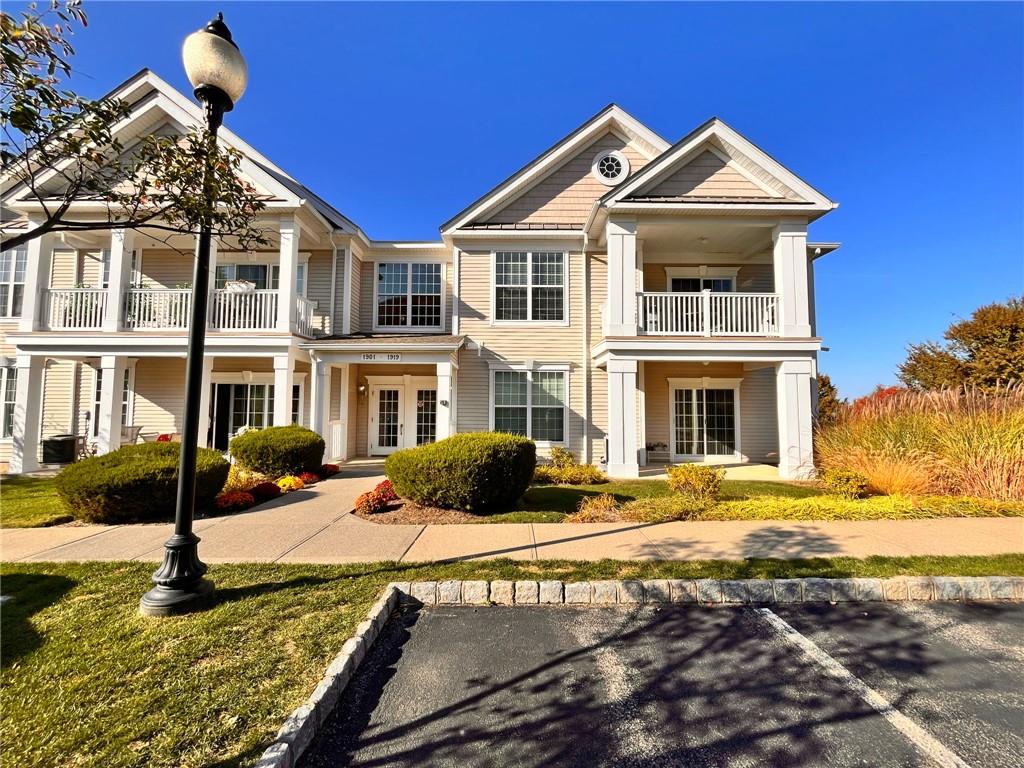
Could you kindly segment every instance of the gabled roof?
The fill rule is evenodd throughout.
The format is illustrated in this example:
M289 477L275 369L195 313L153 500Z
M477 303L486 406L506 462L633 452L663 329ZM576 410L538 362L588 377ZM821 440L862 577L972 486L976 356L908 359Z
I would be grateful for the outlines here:
M565 137L440 226L442 234L460 228L491 211L523 191L570 157L576 149L585 146L611 128L616 129L637 141L638 149L652 160L668 148L667 142L620 107L614 103L608 105Z
M243 156L241 170L275 199L292 203L297 207L306 203L332 228L351 234L358 232L358 226L259 152L229 129L223 126L218 133L218 140L224 145L238 150ZM130 106L130 116L113 128L115 135L131 131L132 127L152 110L158 109L174 122L186 127L202 125L204 118L201 106L185 96L149 69L144 68L110 91L104 98L115 98L123 101Z
M809 207L824 212L835 208L836 204L717 117L713 117L692 131L622 184L608 192L594 205L608 207L625 202L674 202L698 204L718 204L722 202L756 205L784 205L789 204ZM712 142L716 145L716 152L727 154L731 160L744 161L747 167L739 169L759 185L774 193L768 198L733 198L726 200L700 195L682 195L668 198L643 194L651 190L671 173L691 160ZM768 188L771 183L778 185L773 189Z

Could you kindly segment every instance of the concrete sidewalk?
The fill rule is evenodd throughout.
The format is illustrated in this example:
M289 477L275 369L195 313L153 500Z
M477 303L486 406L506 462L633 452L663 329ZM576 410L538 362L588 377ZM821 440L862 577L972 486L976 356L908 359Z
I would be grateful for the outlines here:
M339 476L236 515L198 520L195 525L202 559L207 563L240 562L342 563L376 561L425 561L487 558L600 560L664 560L821 557L887 555L987 555L1024 552L1024 518L964 518L898 521L795 522L762 521L582 524L379 525L349 514L357 495L373 487L381 478L380 462L347 466ZM0 529L0 561L140 560L157 562L162 558L163 544L173 530L169 523L113 526L74 525L29 529Z

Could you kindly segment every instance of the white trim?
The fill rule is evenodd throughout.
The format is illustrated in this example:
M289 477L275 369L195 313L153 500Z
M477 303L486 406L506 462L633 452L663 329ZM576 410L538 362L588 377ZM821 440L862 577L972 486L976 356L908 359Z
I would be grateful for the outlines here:
M432 258L430 260L401 257L399 258L389 258L372 261L372 277L373 287L371 312L372 316L372 330L384 332L435 332L444 330L446 305L445 297L446 291L446 263ZM406 302L407 324L398 326L387 326L378 324L378 267L382 264L407 264L406 277ZM412 267L415 264L439 265L440 283L440 303L439 324L435 326L415 326L411 324L412 316Z
M720 463L724 460L729 461L740 461L744 459L741 449L741 436L740 391L743 378L718 378L712 377L690 378L671 378L667 378L669 389L668 405L669 415L669 430L668 441L670 461L702 461L706 463ZM725 389L732 390L734 394L734 451L730 454L680 454L675 452L675 391L691 391L697 389ZM707 444L706 421L703 430L705 449ZM706 416L706 399L705 401L705 418Z
M453 269L452 280L452 298L451 331L452 335L458 335L460 324L460 306L461 284L461 249L457 247L452 247L452 265Z
M570 297L571 255L569 251L558 249L547 250L543 249L522 249L511 248L491 250L490 257L490 326L495 327L570 327ZM536 253L561 254L563 263L563 318L559 320L531 320L533 307L533 258ZM505 287L520 287L526 289L527 301L527 320L499 320L496 315L497 309L496 297L498 286L496 282L496 262L498 253L523 253L527 255L526 270L527 284L520 286L501 286Z
M367 425L367 456L387 455L401 449L416 446L416 399L412 396L417 389L438 390L438 381L436 376L392 375L366 375L368 390ZM398 445L394 447L382 448L375 442L379 432L374 429L375 420L379 412L379 393L381 389L399 389L399 420ZM440 405L436 403L435 419L440 415ZM435 421L435 441L437 437L437 422ZM405 429L406 425L411 425L409 430Z
M738 275L739 266L714 266L700 265L698 266L666 266L665 269L667 279L675 278L706 277L710 278L725 277L731 278L735 281Z
M565 446L569 444L570 421L570 393L571 365L566 363L537 363L533 361L527 361L523 363L515 363L504 361L489 361L488 427L490 431L495 431L495 374L499 372L526 372L526 436L534 441L538 447L547 448L555 446ZM535 440L532 435L533 377L534 372L554 372L562 374L564 386L563 417L563 435L561 441Z

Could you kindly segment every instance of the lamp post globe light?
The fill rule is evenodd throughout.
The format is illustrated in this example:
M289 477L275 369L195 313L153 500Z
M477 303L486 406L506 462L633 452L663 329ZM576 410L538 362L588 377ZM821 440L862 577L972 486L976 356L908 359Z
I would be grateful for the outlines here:
M152 576L155 586L140 599L140 611L146 615L165 616L189 612L204 607L213 595L213 583L204 578L208 567L199 559L197 546L199 539L192 531L195 501L196 464L200 422L199 406L201 398L209 276L211 224L207 218L201 224L196 251L186 367L186 384L176 505L174 535L166 542L163 563ZM210 181L210 165L216 145L216 136L225 112L230 111L244 92L247 82L247 66L219 12L217 18L185 39L182 52L185 71L197 97L204 106L207 132L204 157L204 192L207 209L215 206Z

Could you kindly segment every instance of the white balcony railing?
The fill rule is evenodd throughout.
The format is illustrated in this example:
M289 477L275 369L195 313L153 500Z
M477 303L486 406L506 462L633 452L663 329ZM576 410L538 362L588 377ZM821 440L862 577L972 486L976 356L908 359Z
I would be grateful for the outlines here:
M84 289L61 289L48 291L45 315L46 326L51 330L102 329L108 298L108 291L104 289Z
M715 293L705 291L697 293L638 293L638 324L640 333L647 335L686 335L712 337L717 336L779 336L779 295L766 293Z
M302 296L297 296L293 326L293 332L299 335L310 337L312 336L314 308L314 304Z
M265 289L242 293L219 289L211 292L208 314L209 328L217 330L270 330L275 329L278 309L278 291L273 289Z
M192 293L190 289L161 290L141 289L130 289L126 295L124 314L124 327L130 329L186 330L189 325L191 314L191 299Z

